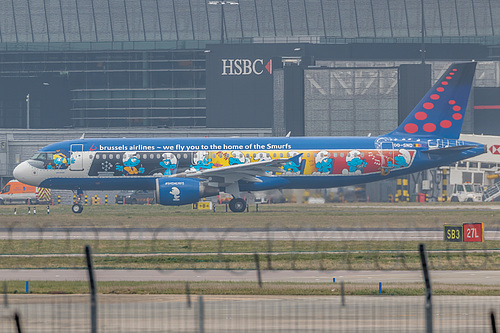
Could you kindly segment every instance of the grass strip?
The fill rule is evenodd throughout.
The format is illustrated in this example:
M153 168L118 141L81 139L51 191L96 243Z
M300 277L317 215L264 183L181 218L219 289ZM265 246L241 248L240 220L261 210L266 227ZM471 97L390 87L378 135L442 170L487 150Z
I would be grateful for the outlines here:
M203 228L209 226L213 228L235 228L240 227L277 228L281 227L294 228L369 227L395 228L400 227L439 227L445 224L460 224L466 222L484 222L488 228L500 228L500 219L497 210L491 210L497 203L462 203L458 205L450 203L401 203L397 204L381 203L367 203L351 204L338 204L311 205L303 204L285 204L259 205L259 213L255 212L255 208L252 204L249 213L225 213L225 205L217 205L216 212L193 210L190 205L178 207L155 205L129 205L85 206L83 214L73 214L69 205L50 206L50 216L45 213L45 207L39 206L37 215L27 215L27 206L0 206L0 227L10 228L63 226L69 228L78 227L99 228L103 227L186 228ZM14 215L14 208L17 208L17 215Z
M256 282L202 282L189 282L190 293L194 295L255 295L326 296L340 296L340 283L299 283L265 282L261 289ZM98 283L98 293L103 294L128 294L147 295L186 294L186 283L181 281L163 282L154 281L148 282L104 281ZM29 294L88 294L88 281L31 281ZM433 295L438 296L445 295L468 296L500 296L500 286L441 284L433 284ZM409 296L425 296L425 290L423 283L384 283L382 295ZM345 283L345 296L379 295L378 283L369 284L365 283ZM7 293L12 294L25 294L25 281L7 281Z
M260 264L262 269L292 270L419 270L421 265L418 252L407 253L403 252L358 252L354 253L326 253L304 254L299 253L268 255L259 255ZM95 256L93 260L96 269L148 269L163 270L196 269L244 270L255 269L254 254L241 254L231 255L227 254L213 255L195 255L121 256ZM500 269L500 253L485 254L481 252L469 252L435 253L429 252L428 258L431 269L448 270L478 269L487 270ZM85 267L85 257L39 257L25 256L23 257L3 257L0 263L0 269L76 269Z
M164 253L189 254L193 253L204 254L252 253L309 252L328 252L351 253L360 251L369 253L385 251L390 252L417 251L421 241L382 241L374 240L352 241L330 241L326 240L314 241L234 241L221 239L216 241L204 240L89 240L73 239L63 240L41 239L39 240L0 240L0 255L32 255L55 254L83 254L85 245L91 245L93 254L145 254ZM427 251L454 252L464 252L476 250L480 252L500 249L500 241L487 240L483 243L452 243L441 241L425 241Z

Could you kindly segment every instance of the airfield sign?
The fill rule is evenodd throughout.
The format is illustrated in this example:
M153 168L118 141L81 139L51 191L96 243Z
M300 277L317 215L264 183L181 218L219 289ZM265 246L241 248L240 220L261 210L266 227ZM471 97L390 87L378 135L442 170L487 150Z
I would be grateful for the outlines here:
M444 239L445 241L454 242L462 242L463 240L463 226L459 225L445 225L444 228Z
M450 242L484 242L484 223L465 223L462 225L444 225L444 240Z
M466 242L484 242L484 227L483 223L464 223L463 226L464 237L463 241Z

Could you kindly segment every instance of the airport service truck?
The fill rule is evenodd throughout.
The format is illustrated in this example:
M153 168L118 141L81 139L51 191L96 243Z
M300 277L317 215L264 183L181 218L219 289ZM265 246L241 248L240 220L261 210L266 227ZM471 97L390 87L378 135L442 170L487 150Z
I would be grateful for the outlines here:
M481 202L483 195L483 190L481 185L477 184L467 183L461 184L453 184L453 190L449 200L452 202Z

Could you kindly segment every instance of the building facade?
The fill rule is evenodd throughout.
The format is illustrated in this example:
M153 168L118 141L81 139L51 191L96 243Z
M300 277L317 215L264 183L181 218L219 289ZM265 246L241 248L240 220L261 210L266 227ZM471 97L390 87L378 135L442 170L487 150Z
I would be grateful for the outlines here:
M0 148L0 177L9 177L18 158L24 159L44 142L79 137L83 131L97 136L180 135L242 135L261 134L284 135L378 135L393 130L450 62L475 59L479 61L472 96L464 126L464 133L500 135L500 129L493 124L500 122L500 12L500 2L493 0L433 0L411 1L389 0L246 0L224 1L192 0L0 0L0 138L4 143Z
M260 51L279 69L288 58L300 57L303 66L366 66L373 67L380 61L417 61L424 58L454 60L497 60L500 53L499 41L500 23L493 18L500 16L500 3L492 0L438 0L412 1L275 0L271 1L246 0L232 1L182 0L81 0L77 1L43 0L0 0L0 128L49 128L72 127L80 128L189 127L222 127L221 115L242 121L228 124L237 127L273 127L273 116L268 109L247 121L248 108L237 114L228 111L246 105L255 110L273 107L273 83L267 83L270 88L261 93L259 81L250 81L240 96L252 96L253 101L263 98L267 103L249 103L244 98L220 101L219 95L210 96L213 82L219 83L210 68L219 61L217 53L253 53L257 58ZM327 104L306 103L299 120L310 121L316 107L323 111ZM341 110L365 103L361 99L354 104L338 101L328 106ZM393 125L394 121L382 113L383 122L375 129L383 130ZM307 88L316 72L310 71L303 84L307 95L314 90ZM385 76L395 76L394 71L386 70L377 74L383 81ZM395 107L382 102L375 108L380 111ZM349 75L338 72L333 77Z

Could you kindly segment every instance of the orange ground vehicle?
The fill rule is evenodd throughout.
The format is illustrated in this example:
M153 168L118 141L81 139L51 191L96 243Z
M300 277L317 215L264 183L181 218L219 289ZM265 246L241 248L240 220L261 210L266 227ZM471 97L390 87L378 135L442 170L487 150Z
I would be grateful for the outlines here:
M22 203L29 204L39 204L38 192L36 187L24 184L16 180L10 180L4 187L0 193L0 204Z

